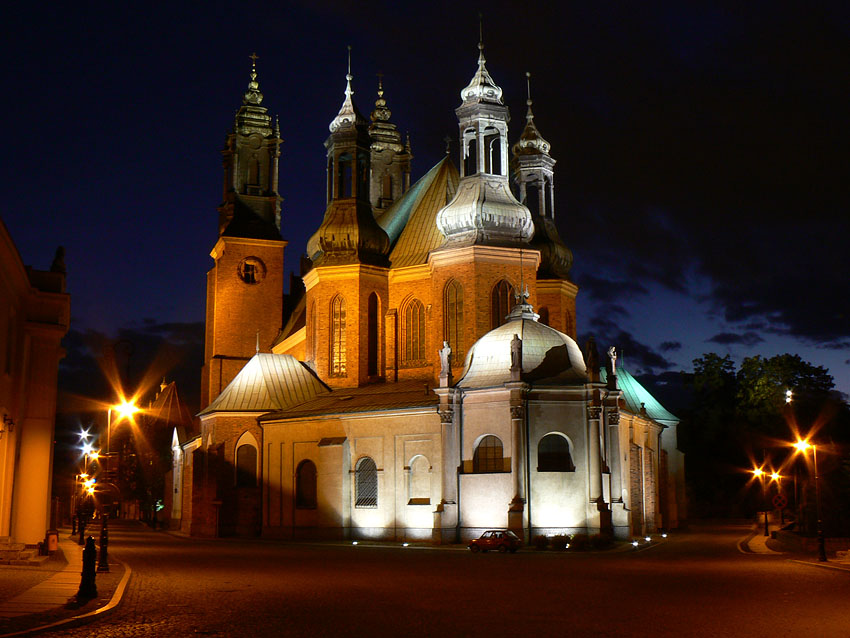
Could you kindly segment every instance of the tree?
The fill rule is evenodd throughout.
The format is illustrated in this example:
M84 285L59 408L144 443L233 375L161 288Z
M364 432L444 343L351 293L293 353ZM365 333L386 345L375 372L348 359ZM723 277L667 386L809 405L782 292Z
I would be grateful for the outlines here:
M786 438L790 435L785 410L786 391L791 390L797 419L810 424L831 400L834 387L833 378L824 367L811 365L796 355L784 354L768 358L757 356L745 358L737 375L736 413L747 426L766 435L779 438Z

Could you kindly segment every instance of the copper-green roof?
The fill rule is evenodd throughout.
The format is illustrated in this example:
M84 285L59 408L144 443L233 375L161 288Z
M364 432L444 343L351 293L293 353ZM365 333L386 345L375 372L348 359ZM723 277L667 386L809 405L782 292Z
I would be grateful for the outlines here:
M447 155L409 189L407 193L383 213L378 219L378 223L386 232L390 238L391 245L390 260L392 268L424 264L430 251L442 245L445 239L438 229L436 223L436 215L455 194L459 180L459 173Z
M257 353L245 365L237 375L220 394L200 415L205 415L216 412L265 412L283 409L308 401L329 390L305 364L288 354Z
M617 384L622 393L628 410L639 415L642 403L649 417L659 423L670 426L678 424L679 419L667 410L623 367L618 367L617 372ZM600 377L603 382L607 382L607 370L602 368Z

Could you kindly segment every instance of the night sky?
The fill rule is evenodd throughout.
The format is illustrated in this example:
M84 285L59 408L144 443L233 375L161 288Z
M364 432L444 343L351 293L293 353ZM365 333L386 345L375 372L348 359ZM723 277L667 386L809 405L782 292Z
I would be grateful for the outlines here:
M792 13L773 3L674 3L562 3L557 10L530 3L473 5L460 3L84 3L53 8L20 2L4 10L2 47L6 64L4 203L1 214L26 263L46 270L58 245L65 245L72 318L67 367L96 339L128 339L138 362L162 339L177 347L155 373L198 381L206 272L211 267L222 181L220 150L247 85L254 50L265 107L280 117L282 136L280 187L287 270L297 270L299 255L324 214L325 140L345 91L346 45L351 45L356 104L366 116L373 108L379 71L394 123L412 139L414 181L444 155L446 134L456 141L458 95L476 70L479 9L483 9L486 64L511 110L511 144L525 125L525 72L530 70L535 121L555 157L556 216L562 239L574 251L580 340L593 333L601 346L618 345L627 368L662 382L666 373L690 369L693 358L710 351L741 357L791 352L830 370L840 391L850 394L850 271L847 192L850 5L808 3Z

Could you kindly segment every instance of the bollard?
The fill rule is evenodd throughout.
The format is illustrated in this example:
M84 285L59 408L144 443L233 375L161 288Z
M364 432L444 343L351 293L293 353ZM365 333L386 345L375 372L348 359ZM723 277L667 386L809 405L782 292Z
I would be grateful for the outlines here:
M85 548L83 551L83 563L80 586L76 596L78 601L89 600L97 596L96 577L95 567L97 552L95 545L94 538L90 535L86 540Z
M98 560L97 571L100 572L109 572L108 557L108 514L104 511L102 514L102 524L100 536L100 551Z

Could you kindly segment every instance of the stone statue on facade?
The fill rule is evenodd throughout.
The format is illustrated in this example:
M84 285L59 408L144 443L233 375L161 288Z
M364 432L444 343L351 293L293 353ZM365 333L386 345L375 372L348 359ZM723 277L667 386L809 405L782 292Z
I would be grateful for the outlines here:
M441 365L440 372L440 386L443 387L450 385L451 381L451 357L452 349L447 341L443 341L443 347L438 351Z
M511 357L511 381L519 381L522 370L522 340L515 333L510 343Z
M608 350L607 353L610 360L611 366L611 374L616 377L616 362L617 356L615 347L611 346Z

